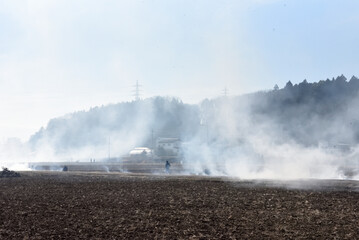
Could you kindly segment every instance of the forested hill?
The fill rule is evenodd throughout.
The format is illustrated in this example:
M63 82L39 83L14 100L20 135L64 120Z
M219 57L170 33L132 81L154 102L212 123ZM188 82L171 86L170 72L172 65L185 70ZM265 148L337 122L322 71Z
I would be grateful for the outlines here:
M254 94L255 100L252 106L252 112L259 118L270 119L279 126L278 131L282 131L288 137L303 144L311 145L321 143L325 143L334 144L339 143L354 144L359 142L359 98L358 94L359 88L359 79L354 76L348 81L345 76L342 75L336 78L324 80L314 83L309 83L305 80L298 84L294 85L289 81L283 89L262 93L258 93Z
M206 144L216 144L226 142L233 144L241 144L254 135L258 137L268 137L277 142L293 141L305 145L317 145L321 143L336 143L340 142L355 144L359 142L359 118L358 103L359 79L353 76L349 81L342 75L336 78L310 83L306 81L294 85L289 81L283 89L275 88L274 90L258 92L235 97L223 97L203 101L197 105L186 104L175 98L156 97L138 101L122 103L93 108L88 111L82 111L70 114L63 117L50 120L46 128L41 129L30 138L29 143L35 150L45 146L53 148L58 153L79 149L99 147L105 149L109 142L118 149L118 154L123 153L136 146L151 146L152 139L158 137L178 137L185 141L191 141L195 139L199 142L204 141L204 131L206 127Z
M267 104L260 105L265 109L271 105L275 107L285 108L290 107L297 107L303 105L310 105L311 111L307 112L310 114L316 113L321 114L327 114L332 112L336 112L338 108L345 108L357 96L359 88L359 79L354 76L348 81L345 76L342 75L332 80L328 79L313 83L308 83L305 79L303 82L294 85L289 81L283 89L271 91L264 94L268 100Z
M53 148L56 153L62 153L70 150L96 147L107 150L107 146L110 142L118 151L126 152L130 149L137 146L150 146L153 138L161 136L172 137L180 137L184 138L193 136L196 132L196 126L199 122L198 106L186 104L179 100L174 98L155 97L148 99L130 102L126 102L99 107L95 107L87 111L81 111L66 115L66 116L50 120L46 128L42 128L30 138L29 142L33 149L48 147Z

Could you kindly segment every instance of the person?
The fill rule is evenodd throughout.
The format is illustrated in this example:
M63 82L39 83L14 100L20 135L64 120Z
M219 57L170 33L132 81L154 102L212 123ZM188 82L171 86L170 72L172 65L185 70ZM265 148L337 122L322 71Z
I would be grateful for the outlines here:
M170 167L171 165L167 159L165 166L166 173L169 173Z

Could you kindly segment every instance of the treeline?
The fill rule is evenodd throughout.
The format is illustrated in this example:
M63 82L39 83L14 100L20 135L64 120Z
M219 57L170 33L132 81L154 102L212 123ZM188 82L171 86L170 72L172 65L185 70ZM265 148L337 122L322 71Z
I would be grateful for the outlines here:
M359 118L358 103L359 79L353 76L349 81L342 75L336 78L310 83L306 81L293 85L290 81L281 89L277 88L273 90L253 93L235 97L221 97L216 99L206 100L197 105L186 104L175 98L156 97L148 99L93 108L88 111L82 111L69 114L63 117L50 120L46 128L41 129L30 138L29 143L35 150L45 145L54 148L58 152L65 152L69 150L95 146L104 146L111 141L127 151L132 147L139 146L152 146L154 137L178 137L185 141L190 141L194 139L212 144L227 142L231 144L241 144L254 135L259 137L265 136L279 142L293 141L297 143L310 146L325 143L341 143L355 144L359 142Z
M30 138L29 143L33 149L41 148L50 146L58 153L66 152L68 150L86 147L100 146L104 146L108 144L112 141L114 145L117 144L117 148L126 148L138 146L151 146L153 138L166 136L167 137L180 137L185 139L192 136L196 133L196 126L199 122L198 106L186 104L175 98L157 97L143 100L115 104L99 107L95 107L87 111L81 111L70 114L63 117L50 120L46 128L42 128Z
M289 81L283 89L279 89L267 92L254 93L251 97L251 111L253 115L253 120L260 121L268 121L274 123L272 127L281 135L283 139L289 139L305 145L332 144L342 143L349 144L355 144L359 142L359 114L358 103L359 79L354 76L348 81L344 74L336 78L324 80L313 83L309 83L305 80L302 82L294 85Z

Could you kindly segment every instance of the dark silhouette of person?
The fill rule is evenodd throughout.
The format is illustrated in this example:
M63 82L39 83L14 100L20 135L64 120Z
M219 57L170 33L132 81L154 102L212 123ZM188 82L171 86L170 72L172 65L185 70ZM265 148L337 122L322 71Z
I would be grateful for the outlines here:
M171 163L170 165L169 161L166 161L165 168L165 169L168 174L170 169Z

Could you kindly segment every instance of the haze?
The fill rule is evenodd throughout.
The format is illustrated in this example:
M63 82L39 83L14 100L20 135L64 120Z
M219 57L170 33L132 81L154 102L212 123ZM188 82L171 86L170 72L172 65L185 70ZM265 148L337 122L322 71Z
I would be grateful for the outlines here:
M0 110L2 114L0 121L0 139L4 141L10 137L17 137L25 141L42 126L46 126L49 119L94 106L133 100L133 86L138 80L142 87L141 97L164 96L176 96L189 103L196 103L204 99L220 96L226 86L231 96L260 90L271 89L276 83L282 88L289 79L295 84L305 79L311 82L342 74L349 76L359 74L359 50L357 46L359 39L358 1L299 0L295 1L256 0L250 1L91 1L60 1L34 0L22 1L0 0Z

